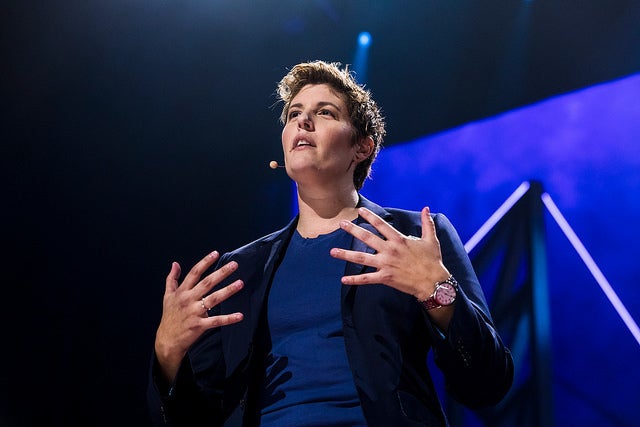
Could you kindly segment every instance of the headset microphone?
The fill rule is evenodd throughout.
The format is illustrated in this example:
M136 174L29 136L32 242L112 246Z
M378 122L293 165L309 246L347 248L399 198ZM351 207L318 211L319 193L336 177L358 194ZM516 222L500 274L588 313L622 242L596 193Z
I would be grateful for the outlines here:
M283 168L286 166L279 165L277 161L273 160L269 162L269 165L271 169Z

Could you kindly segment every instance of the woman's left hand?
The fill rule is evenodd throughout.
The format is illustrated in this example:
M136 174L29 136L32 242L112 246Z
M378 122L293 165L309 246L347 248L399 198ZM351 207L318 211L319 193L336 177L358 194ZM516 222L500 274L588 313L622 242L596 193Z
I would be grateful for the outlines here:
M429 207L424 207L421 212L422 234L420 238L413 236L407 236L401 233L377 215L365 208L359 208L359 215L372 225L385 239L378 236L351 222L343 221L339 226L377 252L373 254L336 248L331 249L330 253L333 257L347 261L375 268L374 272L342 277L342 284L350 285L383 284L412 295L421 300L428 298L434 291L436 282L445 280L449 277L449 273L443 263L439 242L436 235L434 222L430 214Z

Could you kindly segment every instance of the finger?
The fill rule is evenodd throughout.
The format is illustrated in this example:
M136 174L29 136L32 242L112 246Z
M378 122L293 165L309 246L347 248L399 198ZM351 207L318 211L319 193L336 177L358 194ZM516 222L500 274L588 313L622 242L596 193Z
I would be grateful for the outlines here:
M339 248L332 248L330 251L330 255L335 258L358 264L376 268L380 268L379 267L376 256L372 254L367 253L358 251L347 250Z
M361 217L367 221L370 224L381 234L388 240L392 240L402 238L403 236L400 232L376 214L369 210L365 208L361 207L358 211Z
M198 294L202 296L206 294L214 287L222 281L231 275L238 267L238 263L235 261L230 261L207 276L199 283L193 288L197 288Z
M172 292L176 290L178 286L178 281L181 271L180 265L176 262L172 262L171 269L166 278L165 289L166 293Z
M384 240L379 237L373 233L349 221L340 221L340 227L347 232L359 240L363 242L368 246L373 249L377 251L381 250L383 246Z
M213 251L206 256L191 268L191 269L185 278L181 286L183 286L189 289L193 288L200 280L200 278L205 271L209 268L217 261L219 257L219 253L217 251Z
M219 315L213 316L203 319L205 323L205 327L209 329L224 326L230 325L242 321L244 318L243 314L239 312L226 315Z
M375 284L384 283L382 276L379 272L374 272L370 273L367 273L348 276L343 276L341 279L342 284L347 285L358 285Z
M227 286L208 295L202 298L204 305L205 303L206 308L210 309L216 306L241 290L244 286L243 280L236 280L236 281Z
M435 229L435 224L432 217L430 213L430 207L424 207L421 212L422 232L422 239L427 240L432 239L436 232Z

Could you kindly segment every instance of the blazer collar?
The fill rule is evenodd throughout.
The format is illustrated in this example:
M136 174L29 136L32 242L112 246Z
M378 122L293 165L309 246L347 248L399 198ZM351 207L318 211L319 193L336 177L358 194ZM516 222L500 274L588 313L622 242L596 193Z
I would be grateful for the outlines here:
M359 194L359 201L357 207L364 207L368 209L384 219L389 222L393 215L383 208L376 204L370 201L363 196Z

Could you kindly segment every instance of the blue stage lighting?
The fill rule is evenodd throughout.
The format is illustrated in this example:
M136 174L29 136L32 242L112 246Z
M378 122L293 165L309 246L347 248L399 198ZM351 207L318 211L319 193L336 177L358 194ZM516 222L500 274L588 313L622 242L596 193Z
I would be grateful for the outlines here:
M371 41L371 34L368 32L361 32L359 35L358 39L360 46L362 46L364 47L369 45Z

